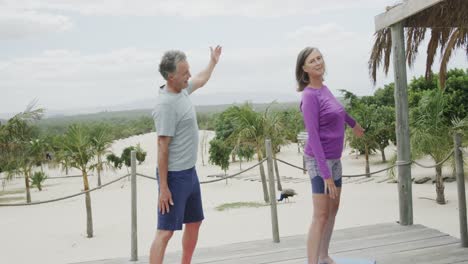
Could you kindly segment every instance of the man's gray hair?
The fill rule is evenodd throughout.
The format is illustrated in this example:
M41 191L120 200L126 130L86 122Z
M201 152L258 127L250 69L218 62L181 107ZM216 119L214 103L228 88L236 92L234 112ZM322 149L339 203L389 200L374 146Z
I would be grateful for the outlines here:
M165 80L167 80L169 74L175 72L177 68L177 65L179 62L186 61L186 56L184 52L177 50L170 50L172 51L167 51L163 56L160 63L159 67L159 71Z

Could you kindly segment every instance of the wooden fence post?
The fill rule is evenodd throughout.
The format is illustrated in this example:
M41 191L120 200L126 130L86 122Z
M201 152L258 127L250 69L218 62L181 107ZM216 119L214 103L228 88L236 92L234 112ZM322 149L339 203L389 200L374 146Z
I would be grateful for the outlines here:
M136 166L136 151L131 151L131 257L130 261L138 261L138 256L137 235L137 199Z
M279 233L278 221L277 208L277 204L275 188L275 181L273 171L273 157L272 153L271 140L266 138L265 142L266 148L267 164L268 168L269 186L270 201L271 209L271 216L272 226L273 240L276 244L280 242Z

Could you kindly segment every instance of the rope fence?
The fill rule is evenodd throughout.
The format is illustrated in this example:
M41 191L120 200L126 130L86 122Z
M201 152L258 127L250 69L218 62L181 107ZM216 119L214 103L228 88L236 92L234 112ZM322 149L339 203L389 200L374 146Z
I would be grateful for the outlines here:
M252 169L258 166L267 160L266 159L266 158L248 168L237 173L232 175L228 175L220 178L218 179L202 181L201 180L200 184L204 184L216 182L224 180L235 177ZM154 177L153 177L137 173L137 176L153 180L158 180Z
M438 163L434 165L429 166L425 165L423 165L413 160L412 161L412 162L421 167L426 168L434 168L443 164L444 163L453 155L454 151L453 149L446 157L445 159Z
M61 176L51 177L47 177L47 179L56 179L73 178L82 178L82 175L70 175L68 176ZM20 176L13 176L11 177L6 177L0 178L0 180L6 180L17 179L24 178ZM94 174L90 174L87 176L94 176Z
M137 184L136 177L138 176L156 181L156 177L147 176L136 172L136 152L132 150L131 157L132 172L102 185L89 190L59 198L49 200L30 203L6 204L0 204L0 207L7 207L35 205L56 202L72 198L98 190L115 183L131 175L131 257L131 261L138 261L137 232ZM271 211L273 241L279 244L278 218L276 204L275 183L273 169L273 161L275 160L287 165L293 167L302 171L306 171L306 169L277 158L273 158L270 138L265 140L267 157L246 169L234 174L211 180L201 181L200 184L208 184L233 178L253 169L267 161L269 184L269 196ZM466 153L465 149L461 148L460 138L455 138L455 148L451 151L443 161L431 166L423 165L413 160L409 161L396 161L396 164L380 170L364 174L348 175L344 175L341 177L359 177L368 176L393 169L398 166L402 166L414 164L424 168L433 168L442 165L453 155L457 164L457 182L464 184L458 184L459 201L461 210L460 217L461 226L466 226L466 212L464 183L463 166L463 160L462 153ZM462 237L466 237L467 244L468 246L468 233L465 229L462 233ZM64 177L51 177L51 179L69 178L82 176L66 176ZM462 214L465 217L462 219Z
M68 176L63 176L51 177L47 177L47 179L57 179L72 178L81 178L84 176L80 175L72 175ZM87 176L94 176L94 174L90 174Z
M346 178L355 177L359 177L368 176L382 172L390 170L398 166L412 164L414 163L418 166L425 168L434 168L441 165L451 158L454 153L454 149L448 153L448 155L442 161L434 165L424 165L414 160L409 161L411 162L397 161L396 164L395 164L383 169L376 171L368 173L351 175L342 175L342 177L348 177ZM302 171L307 171L307 169L290 163L283 160L277 158L273 158L273 159L282 163L298 169Z
M468 149L462 148L464 147L459 147L459 149L464 155L468 155Z
M67 196L50 200L28 203L6 204L0 204L0 207L17 206L22 206L35 205L49 203L69 199L81 195L92 192L112 184L121 180L131 175L127 174L107 183L84 192L82 192ZM421 167L426 168L434 168L441 165L451 158L455 150L451 150L448 154L444 159L444 160L434 165L424 165L413 160L410 162L397 162L397 164L388 167L383 169L368 173L361 174L347 175L342 175L342 177L350 178L353 177L361 177L368 176L376 174L393 169L394 168L401 165L414 164ZM268 159L265 158L257 163L251 166L246 169L232 175L228 175L220 178L211 180L201 181L200 184L205 184L217 182L236 177L258 166L263 163ZM275 160L282 163L302 171L307 171L307 169L293 164L278 158L272 158ZM48 179L60 179L67 178L82 177L82 175L71 175L73 176L51 177L46 178ZM153 177L138 173L135 175L145 178L153 180L157 180L156 177ZM465 149L460 148L461 151L465 152Z
M232 178L241 174L254 168L258 166L267 160L266 159L266 158L256 164L242 171L235 174L219 178L220 179L209 180L200 182L200 184L204 184L211 183L224 180L227 179Z
M21 206L25 206L43 204L48 203L65 200L88 193L89 193L107 186L119 181L125 178L126 177L130 176L130 174L127 174L109 182L102 185L89 190L78 193L71 195L59 198L43 201L27 203L7 204L0 204L0 207L6 207Z
M373 172L366 174L347 175L342 175L342 177L361 177L370 175L379 173L384 171L389 170L397 166L398 165L393 165L389 167L384 169ZM277 158L273 158L276 160L280 162L285 164L303 171L307 171L307 169L297 166L283 160Z

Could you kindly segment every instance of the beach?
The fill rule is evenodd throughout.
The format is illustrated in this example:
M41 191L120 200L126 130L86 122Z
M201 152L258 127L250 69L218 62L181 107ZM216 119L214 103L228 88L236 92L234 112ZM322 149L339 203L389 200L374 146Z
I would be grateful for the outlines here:
M94 234L93 238L86 238L86 215L84 195L61 201L37 205L13 207L0 207L0 263L69 263L114 258L130 257L130 179L125 179L91 193ZM197 247L208 247L238 242L272 238L270 206L236 208L219 211L215 207L226 203L241 202L264 202L259 170L255 168L235 178L202 185L202 194L205 216ZM369 178L344 178L341 203L336 222L335 229L382 223L396 223L399 218L397 183L386 183L387 174L383 172ZM312 215L312 205L310 181L302 171L278 162L283 188L293 188L298 195L278 204L278 212L280 237L307 233ZM458 207L456 182L445 183L446 206L435 203L435 186L430 181L423 184L413 184L414 224L420 224L436 229L459 238ZM138 244L140 260L146 257L155 233L157 220L157 184L154 180L138 177ZM138 144L148 153L145 162L137 167L138 173L154 177L156 165L156 132L114 141L111 150L119 155L125 147ZM47 179L42 191L31 189L32 201L44 201L80 192L83 188L82 178ZM18 178L8 182L0 196L0 203L24 203L24 179ZM342 159L344 174L364 174L365 156L357 156L345 148ZM201 181L215 179L211 176L225 173L218 167L208 163L208 153L206 148L203 160L200 147L197 169ZM297 144L292 143L283 147L276 157L302 167L302 154L298 152ZM105 183L129 173L125 166L119 171L107 170L102 173L102 181ZM380 152L371 156L371 172L387 167L389 163L382 163ZM434 177L435 170L412 166L412 176L416 178L427 176ZM182 232L175 232L166 251L180 251ZM60 169L44 167L44 171L51 177L66 175ZM239 161L231 164L227 174L233 174L241 171ZM206 135L208 140L214 136L213 131L199 131L200 139ZM89 179L91 189L97 186L96 171ZM388 159L396 152L394 146L386 149ZM258 162L254 160L249 162L242 162L242 170ZM451 175L451 169L449 164L444 170L444 175ZM431 159L421 159L421 163L432 165ZM72 169L69 175L79 175L78 171Z

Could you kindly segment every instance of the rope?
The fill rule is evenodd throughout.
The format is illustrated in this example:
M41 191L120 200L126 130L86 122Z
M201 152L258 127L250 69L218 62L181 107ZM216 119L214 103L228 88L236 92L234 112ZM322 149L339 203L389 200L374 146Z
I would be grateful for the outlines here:
M244 170L232 175L227 176L217 179L212 180L202 181L199 183L202 184L211 183L224 180L227 179L232 178L239 175L256 167L263 163L265 160L266 162L266 158L265 158L258 163ZM138 177L139 176L153 180L157 180L155 179L157 178L149 176L137 173Z
M50 177L45 178L47 179L56 179L71 178L82 177L82 175L72 175L70 176L64 176ZM14 176L16 177L11 177L12 180L13 179L21 179L24 177L17 176L19 177ZM9 180L11 178L4 177L5 178L1 178L1 180ZM90 174L87 176L94 176L94 174Z
M149 179L153 180L157 180L156 177L152 177L145 175L137 173L136 175L139 176Z
M377 171L364 174L350 175L342 175L342 177L357 177L368 176L379 173L385 171L392 169L398 165L393 165L391 166Z
M431 166L423 165L413 160L412 162L421 167L426 168L434 168L441 165L447 161L452 155L454 152L454 150L452 150L447 156L444 160L436 164Z
M277 158L275 159L280 162L293 167L303 171L307 171L308 170L303 168L292 164Z
M389 170L395 167L397 165L394 165L387 168L366 174L347 175L342 175L342 177L359 177L366 176L382 172L388 170ZM303 168L292 164L277 158L276 159L276 160L283 163L301 170L303 171L307 171L308 170Z
M232 175L227 176L217 179L205 181L200 182L200 184L212 183L214 182L221 181L227 179L232 178L243 173L252 169L258 166L267 160L265 158L258 163L242 171Z
M58 179L69 178L73 178L82 177L82 175L73 175L69 176L64 176L52 177L48 177L45 179ZM93 174L89 174L88 176L93 176Z
M444 160L436 164L431 166L427 166L419 163L413 160L410 162L401 161L397 161L396 164L391 166L384 169L373 172L363 174L349 175L342 175L342 177L356 177L369 176L375 174L392 169L397 166L405 165L409 165L413 163L421 167L426 168L434 168L441 165L447 161L452 155L454 153L454 149L448 153L448 154ZM298 169L303 171L307 170L303 168L292 164L277 158L275 159L280 162Z
M89 190L64 197L50 200L43 201L30 203L7 204L0 204L0 207L22 206L36 205L41 204L54 202L63 200L71 198L88 193L107 186L112 184L125 178L126 177L130 176L130 173L119 178L102 185Z
M459 147L459 149L464 155L468 155L468 150L464 149L463 147Z

